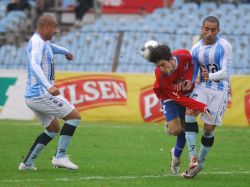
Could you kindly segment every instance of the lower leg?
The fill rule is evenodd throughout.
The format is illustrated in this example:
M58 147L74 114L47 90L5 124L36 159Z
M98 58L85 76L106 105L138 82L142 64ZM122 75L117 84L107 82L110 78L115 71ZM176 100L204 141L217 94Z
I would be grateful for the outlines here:
M198 157L199 161L199 167L203 168L204 167L204 163L206 159L208 153L212 146L214 142L214 131L205 131L204 130L203 135L201 139L201 145Z
M174 153L175 157L180 158L181 155L184 147L185 147L186 140L185 136L185 132L183 131L182 131L178 134L180 135L177 135L176 145L175 146Z
M196 143L198 132L198 125L195 116L187 115L186 114L185 119L186 124L185 126L186 142L188 147L190 160L191 160L192 157L196 156Z
M64 125L61 130L60 134L59 143L58 141L58 146L55 157L58 159L59 158L65 157L67 148L71 141L73 135L77 126L80 124L80 120L78 119L69 119L71 120L66 120Z
M30 149L30 150L23 162L24 164L28 166L33 165L34 160L36 159L38 155L43 149L57 134L57 133L47 131L46 129L45 132L42 133L38 136Z

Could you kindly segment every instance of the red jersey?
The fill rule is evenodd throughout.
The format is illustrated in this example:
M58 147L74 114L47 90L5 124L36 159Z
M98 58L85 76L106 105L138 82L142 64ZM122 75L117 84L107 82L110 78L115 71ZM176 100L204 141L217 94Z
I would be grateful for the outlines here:
M172 99L173 100L182 105L191 109L197 110L203 112L204 112L204 109L207 105L204 104L186 96L185 95L182 91L178 91L178 92L174 89L174 85L181 81L188 80L192 82L192 79L194 66L192 62L192 57L188 51L183 49L178 49L180 50L173 51L172 54L175 59L177 62L177 69L169 75L162 73L158 67L155 68L155 75L156 79L154 85L154 91L158 98L162 100Z

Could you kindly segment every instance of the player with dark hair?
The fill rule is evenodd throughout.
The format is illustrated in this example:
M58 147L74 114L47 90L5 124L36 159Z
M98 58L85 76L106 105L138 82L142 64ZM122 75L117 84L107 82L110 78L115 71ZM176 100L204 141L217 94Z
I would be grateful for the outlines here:
M189 151L190 163L189 167L183 172L182 177L185 178L193 178L203 169L205 160L209 151L214 143L214 132L216 126L220 126L222 121L221 119L225 112L230 90L230 66L232 59L232 48L229 42L216 35L220 32L219 21L215 16L209 16L204 19L201 31L203 38L192 47L191 53L193 58L194 68L194 78L195 80L200 69L200 79L198 84L197 84L190 97L197 101L205 103L211 111L211 117L209 118L201 113L201 120L204 122L203 133L201 140L201 144L198 156L196 154L196 143L198 132L198 125L196 119L197 116L200 112L189 107L186 112L185 121L186 119L186 126L185 130L186 134L186 139Z
M209 113L207 109L207 105L204 104L186 96L192 91L193 87L192 79L193 73L193 69L192 58L190 54L187 50L181 49L171 52L170 48L166 45L158 45L158 43L154 41L148 41L142 49L142 54L145 59L155 64L155 76L154 91L158 98L161 100L162 106L166 120L166 129L168 133L177 137L176 146L172 148L170 152L172 160L170 166L172 174L178 174L180 166L180 157L186 142L185 137L184 127L185 121L185 106L199 111L204 112L209 116Z
M53 85L55 77L53 55L56 54L60 54L65 55L66 59L71 60L73 59L73 55L66 49L50 43L52 36L58 31L57 27L57 23L54 17L49 15L44 15L39 18L37 25L37 29L29 41L27 49L28 53L28 78L25 96L25 98L27 105L39 118L45 130L45 131L38 136L29 151L25 159L18 167L19 170L34 170L38 169L34 166L34 161L47 144L60 132L60 136L56 153L52 160L52 165L56 167L61 167L69 169L78 169L78 166L71 161L66 154L66 151L75 131L75 130L80 123L81 117L77 109L64 98L60 96L59 89ZM58 118L65 120L65 122L61 130L59 125Z

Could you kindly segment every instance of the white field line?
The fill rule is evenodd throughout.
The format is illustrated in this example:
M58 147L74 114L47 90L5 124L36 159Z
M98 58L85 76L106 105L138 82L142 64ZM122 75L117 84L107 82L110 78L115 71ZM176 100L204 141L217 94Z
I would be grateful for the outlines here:
M60 178L48 179L38 179L34 178L20 179L6 179L1 182L8 183L29 182L37 182L56 181L64 181L68 182L75 181L80 181L99 180L127 180L132 179L130 180L137 179L150 179L157 178L176 177L180 177L180 175L176 175L167 174L163 175L155 175L137 176L90 176L70 178L64 177ZM219 171L215 172L203 172L198 175L233 175L250 174L250 171L229 172L226 171Z

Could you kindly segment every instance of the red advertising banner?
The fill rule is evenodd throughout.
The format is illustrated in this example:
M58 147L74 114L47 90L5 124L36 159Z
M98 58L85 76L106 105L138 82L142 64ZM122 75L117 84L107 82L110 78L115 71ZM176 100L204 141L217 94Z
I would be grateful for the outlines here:
M92 108L103 106L120 105L124 105L127 100L127 88L126 83L123 77L118 76L100 75L92 75L78 76L59 80L56 85L59 89L62 96L66 98L71 103L75 105L80 111Z
M165 119L161 110L161 107L159 99L158 99L153 91L153 85L151 85L146 87L145 87L140 90L139 99L139 103L141 116L144 122L159 122Z
M139 14L143 12L151 13L155 9L161 7L163 7L164 1L165 0L102 0L102 12L105 13L127 14Z

